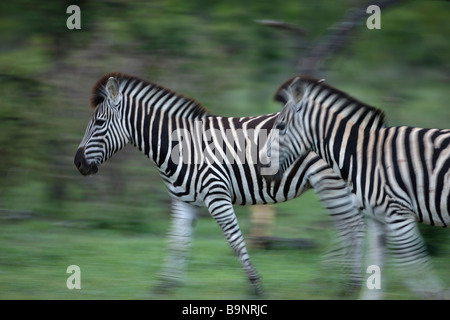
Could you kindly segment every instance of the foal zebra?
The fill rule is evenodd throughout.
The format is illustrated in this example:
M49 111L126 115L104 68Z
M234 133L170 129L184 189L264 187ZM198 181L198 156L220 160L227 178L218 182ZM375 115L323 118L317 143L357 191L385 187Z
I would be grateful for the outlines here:
M342 92L318 80L302 77L296 77L285 82L275 94L275 99L285 104L273 127L279 129L277 140L273 141L269 135L267 149L279 152L281 174L292 161L307 152L314 151L332 167L337 174L347 181L357 200L357 206L364 210L371 218L379 238L374 245L379 245L376 265L381 266L386 236L400 265L409 271L408 275L417 277L409 284L414 291L423 295L439 293L442 289L432 273L425 247L418 231L416 222L422 222L429 225L447 227L450 222L450 130L428 129L409 127L385 127L384 115L382 111L364 104Z
M100 164L129 143L137 147L156 164L171 197L172 207L172 221L169 233L168 253L162 277L166 285L179 283L184 272L193 225L196 215L195 207L206 206L212 216L220 226L229 244L238 258L256 292L260 291L260 277L252 265L233 208L233 204L247 205L275 203L295 198L312 187L328 209L339 233L348 259L352 284L357 283L361 277L360 259L364 234L364 225L361 214L354 206L352 197L344 182L313 152L295 159L280 181L267 182L259 173L257 162L259 140L267 136L278 114L273 114L240 118L212 116L197 102L162 87L129 75L113 73L100 78L92 90L91 105L95 111L87 127L85 135L76 153L74 162L81 174L87 175L96 173Z

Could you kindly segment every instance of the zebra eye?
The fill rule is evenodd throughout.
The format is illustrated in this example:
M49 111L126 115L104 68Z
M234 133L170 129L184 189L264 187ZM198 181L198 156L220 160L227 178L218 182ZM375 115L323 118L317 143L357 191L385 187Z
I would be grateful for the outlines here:
M96 118L95 125L98 126L102 126L106 121L107 120L103 119L98 118L97 120Z
M286 123L282 122L280 122L276 125L276 129L277 129L282 132L284 132L286 128Z

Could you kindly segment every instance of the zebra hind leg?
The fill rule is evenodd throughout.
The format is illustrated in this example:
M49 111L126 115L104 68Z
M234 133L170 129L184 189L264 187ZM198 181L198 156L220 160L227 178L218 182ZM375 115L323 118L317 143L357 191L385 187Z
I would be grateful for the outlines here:
M224 197L218 198L215 197L206 203L210 213L219 225L223 232L228 242L241 264L252 286L254 295L259 296L263 294L261 279L258 273L252 264L246 248L244 238L241 231L230 199L225 199Z

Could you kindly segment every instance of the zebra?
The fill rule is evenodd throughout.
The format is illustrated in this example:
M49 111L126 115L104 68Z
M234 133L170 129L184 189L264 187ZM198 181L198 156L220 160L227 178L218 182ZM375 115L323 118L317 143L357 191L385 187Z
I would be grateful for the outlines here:
M375 233L370 259L381 268L383 261L383 253L388 243L392 250L397 263L406 273L408 285L417 294L427 297L434 295L438 297L444 294L442 286L434 275L425 245L418 230L417 221L433 226L447 227L450 222L450 129L427 129L403 126L389 128L385 124L385 114L381 110L363 103L320 80L300 76L289 79L276 92L274 98L285 105L273 126L279 131L275 140L270 134L266 147L268 152L279 152L281 176L293 160L311 151L315 152L330 165L337 174L345 180L356 198L356 206L363 210L369 218L370 227ZM362 298L381 297L381 293L367 290L362 293Z
M223 117L211 115L200 103L161 86L124 73L112 73L101 77L93 87L90 104L95 110L74 158L74 164L82 175L96 174L99 166L127 144L134 145L155 163L170 195L171 201L171 225L168 234L168 250L160 277L160 287L167 288L181 284L191 241L193 224L196 218L197 207L206 207L224 233L225 237L241 264L256 294L262 292L260 276L252 264L233 208L234 204L246 205L269 204L286 201L299 196L312 187L329 212L338 231L349 262L350 288L361 279L361 266L359 261L363 251L364 223L361 213L354 206L352 195L342 180L314 152L298 158L286 171L280 181L267 182L259 172L256 161L251 161L249 154L258 154L258 138L266 130L271 129L278 113L249 117ZM244 161L237 161L240 155L237 151L244 151Z

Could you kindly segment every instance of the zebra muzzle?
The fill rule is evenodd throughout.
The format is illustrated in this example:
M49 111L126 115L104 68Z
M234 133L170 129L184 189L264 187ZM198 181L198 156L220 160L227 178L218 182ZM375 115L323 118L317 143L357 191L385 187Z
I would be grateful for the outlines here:
M97 173L98 169L98 166L94 163L88 163L85 156L85 148L83 147L79 147L75 155L74 162L75 165L81 174L85 176Z

